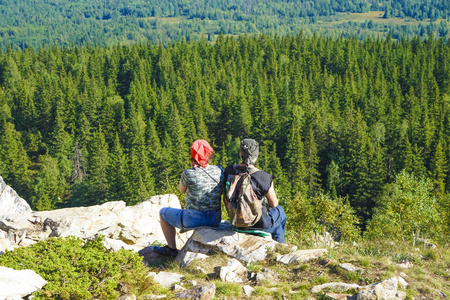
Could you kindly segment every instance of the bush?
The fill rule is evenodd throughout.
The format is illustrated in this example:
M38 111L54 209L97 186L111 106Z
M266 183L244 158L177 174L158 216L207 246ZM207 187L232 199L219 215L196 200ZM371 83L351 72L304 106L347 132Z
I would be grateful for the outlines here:
M355 214L353 209L345 198L338 197L336 200L325 194L320 194L311 198L307 198L303 196L299 196L289 203L287 208L288 214L288 224L290 232L295 232L296 237L301 241L311 241L311 237L318 234L323 234L328 231L334 240L346 241L360 238L360 230L358 226L359 221Z
M119 283L132 289L137 293L147 292L154 287L152 279L146 277L147 273L141 257L135 252L123 250L116 252L110 252L105 249L102 243L102 237L86 242L83 246L83 241L77 238L71 237L67 238L51 238L37 243L29 247L16 249L0 256L0 265L18 270L31 269L49 282L42 290L33 293L36 299L87 299L91 298L108 299L116 299L120 294L117 287Z
M384 238L398 240L410 240L415 237L428 238L433 238L438 237L441 230L440 222L440 217L437 209L438 203L434 195L432 183L427 179L418 179L407 172L403 171L396 176L395 181L384 188L374 212L373 218L369 222L365 236L371 239Z

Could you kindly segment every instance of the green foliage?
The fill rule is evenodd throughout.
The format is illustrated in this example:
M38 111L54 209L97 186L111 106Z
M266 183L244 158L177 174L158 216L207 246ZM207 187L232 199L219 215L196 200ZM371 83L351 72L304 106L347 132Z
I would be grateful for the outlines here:
M336 240L347 241L357 240L360 234L360 230L358 226L359 221L350 205L346 199L339 197L334 199L327 195L323 194L318 195L309 199L305 197L297 197L291 202L287 204L288 226L291 231L296 233L296 237L300 242L305 241L312 242L311 236L325 234L325 232L330 233L331 237Z
M365 236L369 238L387 238L396 240L401 239L413 239L413 237L434 238L441 238L442 229L439 225L440 218L439 213L438 202L433 193L432 183L427 179L419 179L403 170L401 173L397 175L395 181L384 188L373 217L369 222Z
M2 5L2 17L0 21L0 48L7 50L8 46L14 49L38 48L45 44L69 47L82 44L101 45L143 43L147 41L166 44L184 39L201 40L208 36L209 42L214 42L220 33L235 35L242 34L297 34L302 30L309 33L315 31L321 32L330 36L343 36L357 35L363 37L371 37L390 34L399 39L406 35L420 35L426 37L433 31L435 36L447 37L449 32L448 17L450 10L447 0L431 1L401 1L387 0L382 2L371 0L343 1L323 0L311 2L304 0L287 1L277 0L263 0L250 4L244 1L233 2L219 1L212 2L195 0L180 1L147 0L144 5L140 2L125 0L108 3L98 0L80 0L75 4L66 0L55 3L41 0L31 3L15 0L3 0ZM346 18L352 13L366 13L370 11L385 11L385 17L391 20L396 17L408 20L399 24L395 22L378 22L378 17L370 17L363 23L357 16L353 20ZM269 62L263 66L276 76L277 68L273 54L268 53ZM89 72L99 77L98 60L93 60ZM5 81L13 78L4 75Z
M106 299L116 299L120 294L117 287L119 283L128 285L140 293L150 292L155 287L151 279L147 278L145 268L138 254L130 251L122 250L115 252L110 252L104 249L101 236L84 244L79 238L51 238L37 243L29 247L15 249L0 256L0 265L18 270L31 269L49 282L43 289L33 294L38 299L87 299L91 298Z
M450 44L443 39L404 38L398 41L392 38L382 39L331 38L301 33L287 36L242 36L237 39L223 34L216 39L216 43L185 41L174 42L166 47L162 44L118 44L104 48L96 46L44 47L34 50L0 52L0 176L36 208L45 209L122 200L130 204L137 203L153 195L176 192L181 172L188 166L189 146L195 138L206 137L215 149L215 162L225 167L239 160L239 139L256 138L261 146L260 168L275 175L274 184L280 201L293 215L288 217L303 239L315 228L342 226L330 220L316 227L319 215L311 207L322 201L337 201L337 207L347 207L343 199L347 199L363 227L372 216L383 188L404 168L421 178L432 178L441 205L447 206L449 155L450 121L449 116ZM443 220L438 226L446 226ZM330 197L321 196L322 191Z

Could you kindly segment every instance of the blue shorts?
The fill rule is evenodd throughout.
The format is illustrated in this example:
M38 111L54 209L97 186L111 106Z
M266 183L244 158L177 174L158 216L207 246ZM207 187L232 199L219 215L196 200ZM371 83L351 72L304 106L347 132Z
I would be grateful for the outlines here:
M178 228L191 228L205 226L209 226L216 227L220 225L221 219L221 210L198 211L191 209L181 209L165 207L160 210L160 215L161 219L167 222L171 225Z

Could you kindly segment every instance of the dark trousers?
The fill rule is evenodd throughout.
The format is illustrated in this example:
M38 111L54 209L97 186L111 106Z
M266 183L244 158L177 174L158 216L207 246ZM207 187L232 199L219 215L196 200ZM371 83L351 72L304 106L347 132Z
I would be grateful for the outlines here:
M272 239L280 243L285 243L285 233L287 217L282 207L278 205L270 210L268 214L271 220L271 224L268 229L264 230L272 235Z

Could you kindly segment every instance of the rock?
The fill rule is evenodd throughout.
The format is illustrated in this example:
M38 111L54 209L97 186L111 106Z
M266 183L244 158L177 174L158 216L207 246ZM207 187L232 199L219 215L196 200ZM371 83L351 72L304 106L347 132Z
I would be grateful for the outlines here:
M310 289L310 292L313 293L317 294L325 289L330 289L336 292L343 292L354 289L354 290L358 290L362 287L356 284L351 284L339 282L329 282L331 283L326 283L321 285L315 286Z
M117 300L136 300L136 296L134 294L128 293L129 294L125 294L116 299Z
M42 288L42 287L48 283L40 276L35 272L31 270L22 270L18 271L13 269L0 266L0 299L5 299L16 298L20 299L25 296L29 295L34 292Z
M319 257L328 252L327 251L326 249L311 249L309 250L299 250L289 254L277 256L277 261L286 264L290 264L296 262L305 262Z
M185 276L175 273L171 273L162 271L157 274L154 272L150 272L147 277L152 276L153 277L155 282L159 283L160 285L164 287L169 288L174 284L180 282L184 277Z
M50 211L24 213L19 215L15 214L0 215L0 229L6 232L13 245L19 245L18 240L23 241L23 236L34 241L42 240L51 237L61 237L74 236L86 240L102 235L108 238L112 249L118 247L125 248L124 244L128 245L127 249L138 251L147 246L154 243L165 243L165 239L159 223L159 209L167 206L180 208L179 199L174 195L161 195L152 197L136 205L127 207L124 201L115 201L88 207L67 208ZM184 245L191 233L177 234L177 242L180 247ZM117 240L124 243L115 242L111 240Z
M448 297L445 293L439 290L436 290L439 296L443 298L447 299Z
M195 260L200 259L204 260L204 259L208 258L208 256L204 254L200 253L196 253L188 251L184 251L179 253L176 258L176 262L178 262L182 268L184 268L188 266L191 262Z
M314 237L314 246L317 247L324 247L333 248L338 245L338 243L334 241L334 240L330 233L328 232L323 233L325 234L315 234Z
M347 263L342 263L337 265L339 266L339 267L347 271L352 272L360 272L364 271L364 269L359 267L354 266L353 264Z
M243 283L245 278L247 277L248 271L239 261L235 259L231 259L228 263L226 267L221 267L220 270L220 279L223 281L239 283Z
M270 269L266 268L263 268L260 272L256 274L255 279L258 282L266 280L270 281L272 283L277 281L278 279L278 274L274 271Z
M247 297L251 297L252 293L256 290L254 288L248 285L244 285L243 288L244 293Z
M103 244L106 249L114 251L118 251L123 248L123 249L128 250L134 250L134 248L120 240L117 240L108 238L104 238L103 240Z
M204 285L198 285L190 289L176 294L176 298L188 299L209 300L214 298L216 289L215 285L212 283Z
M396 264L400 267L404 269L408 269L412 267L413 267L413 263L408 260L409 259L404 259L400 264Z
M9 186L4 182L2 177L0 175L0 216L5 215L26 214L31 213L31 209L28 203L22 198Z
M176 292L180 292L186 290L185 288L180 285L176 284L175 283L172 287L172 289Z
M329 265L337 263L338 262L334 259L326 258L321 260L320 259L319 263L324 266L329 266Z
M354 299L354 296L346 294L327 293L326 293L327 299L342 300L350 300Z
M250 263L250 262L264 260L267 256L267 249L274 248L277 243L269 237L264 238L252 235L240 233L229 230L229 222L222 222L218 228L197 228L181 250L181 253L189 251L196 253L201 253L206 254L218 252L222 252L232 257L245 262Z
M405 273L404 272L400 272L399 275L400 276L407 279L408 278L410 277Z
M398 277L392 277L383 281L362 287L360 288L363 289L356 294L356 299L359 300L401 300L406 298L406 293L401 291L397 291L398 281Z
M398 285L402 288L406 288L409 285L403 277L399 276L397 277L398 281Z

